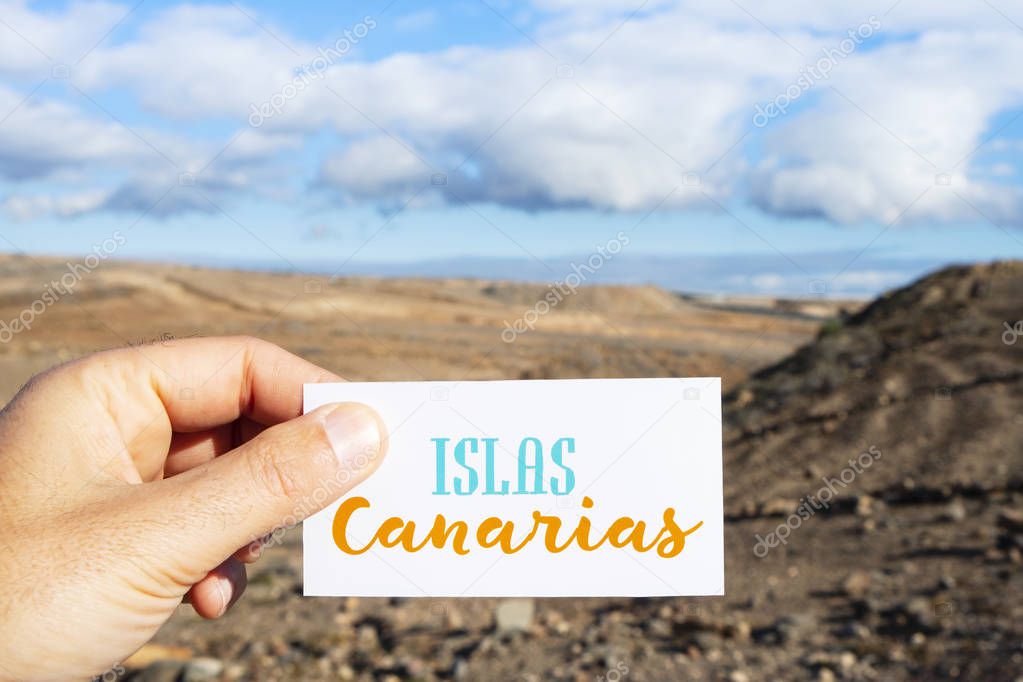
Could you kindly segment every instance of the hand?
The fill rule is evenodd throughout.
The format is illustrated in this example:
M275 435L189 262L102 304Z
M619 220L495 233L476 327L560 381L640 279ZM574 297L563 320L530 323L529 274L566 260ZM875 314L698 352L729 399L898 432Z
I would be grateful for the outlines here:
M186 596L197 613L210 619L222 615L245 589L245 564L258 557L261 536L323 508L373 472L386 452L386 430L375 411L353 403L325 406L301 417L302 384L342 379L264 341L227 338L188 340L100 353L56 368L32 379L0 414L0 576L5 594L0 598L0 679L35 680L86 678L109 669L151 638Z

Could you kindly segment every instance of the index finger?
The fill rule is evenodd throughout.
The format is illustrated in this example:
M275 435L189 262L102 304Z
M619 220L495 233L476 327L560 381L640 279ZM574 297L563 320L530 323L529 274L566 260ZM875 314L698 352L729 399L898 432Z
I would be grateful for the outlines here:
M271 343L253 337L222 337L175 340L151 346L107 351L92 357L93 361L122 376L127 387L151 386L162 403L173 430L177 432L195 432L228 423L242 416L267 426L292 419L302 414L303 384L338 381L342 378Z

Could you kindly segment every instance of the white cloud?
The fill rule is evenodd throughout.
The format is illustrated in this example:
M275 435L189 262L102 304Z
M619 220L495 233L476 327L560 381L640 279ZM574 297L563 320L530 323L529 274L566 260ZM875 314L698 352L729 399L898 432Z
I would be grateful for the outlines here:
M355 199L378 197L382 195L401 195L417 189L428 176L429 170L415 155L383 134L354 142L345 152L330 157L325 161L322 172L323 181L346 192L347 198Z
M764 296L782 296L840 298L844 296L857 297L874 295L878 292L906 282L915 267L907 265L888 269L867 268L847 270L833 278L828 274L801 275L797 273L771 271L748 275L729 275L723 278L723 289L749 292Z
M111 121L104 121L83 115L80 110L61 103L33 98L26 99L25 95L0 85L0 111L8 112L0 128L0 176L16 180L46 176L62 168L84 168L96 165L118 165L136 163L155 154L126 129Z
M43 11L31 8L25 0L0 0L0 72L28 77L37 81L50 74L53 65L60 64L71 65L87 53L128 11L129 7L107 2L71 2L64 11Z
M737 38L728 46L705 26L663 26L652 22L623 27L616 37L616 49L599 50L582 69L558 78L557 63L533 46L499 50L455 49L432 55L399 55L374 64L345 64L329 74L327 82L374 122L401 137L437 170L450 171L471 155L470 174L451 173L452 187L461 187L473 198L528 208L587 206L614 209L645 209L661 201L687 172L704 173L741 136L744 122L738 112L751 102L759 80L787 76L785 47L763 31ZM316 112L308 117L349 133L364 129L365 121L327 90L313 90L297 104ZM712 195L726 192L740 157L723 160L700 186ZM381 153L373 165L395 163L397 172L413 169L400 145L391 142L391 154ZM684 205L704 200L698 190L677 192L669 203ZM293 125L307 113L296 109L286 113L280 125ZM595 34L567 39L589 46L599 42ZM421 167L418 183L426 183L431 170ZM645 49L648 43L663 46L655 53ZM383 194L393 187L384 183ZM773 59L758 60L765 53Z
M858 3L812 0L777 0L769 3L739 2L705 2L701 0L615 0L533 0L532 4L541 10L559 13L572 19L598 18L614 26L620 18L636 12L640 17L671 8L686 17L730 27L742 26L764 30L765 26L778 31L812 31L845 32L873 14L903 33L939 29L964 30L996 28L1003 29L1008 25L1005 16L1019 20L1022 4L1017 0L1001 0L993 6L979 7L973 3L959 2L936 3L929 0L871 0Z
M922 191L932 188L905 216L911 220L951 220L977 218L966 200L996 220L1020 220L1023 212L1018 188L990 183L973 173L974 157L996 113L1023 106L1023 76L1015 69L995 69L997 63L1019 63L1023 58L1021 34L1013 30L969 34L937 33L908 44L894 43L849 59L837 67L827 85L821 86L821 102L810 111L772 122L767 135L767 157L754 169L752 199L765 210L786 215L819 215L842 223L869 219L890 222L900 215ZM948 185L938 177L948 175Z
M100 111L90 115L64 103L24 96L0 84L0 111L9 111L0 128L0 179L24 186L36 181L53 183L61 189L45 191L21 190L10 192L0 206L12 219L27 220L49 214L70 217L97 210L151 211L153 215L167 215L183 210L216 211L210 200L219 203L241 190L271 195L285 172L270 162L282 150L294 150L301 140L295 136L245 130L228 145L195 141L146 128L126 126L108 118Z
M29 220L48 215L54 215L62 217L72 217L93 211L101 207L108 198L109 194L101 189L55 196L51 195L11 195L3 201L0 207L16 220Z
M97 49L75 71L75 77L87 91L126 86L137 94L147 109L173 119L191 121L224 116L241 122L248 113L249 103L261 101L294 78L293 70L315 56L306 43L285 37L281 43L233 7L201 7L186 5L162 11L157 19L142 26L134 40Z
M601 0L534 0L536 46L529 41L514 47L455 47L431 53L401 54L367 62L347 53L288 99L258 131L249 129L200 179L199 187L227 198L233 192L275 192L282 172L271 160L308 151L323 159L317 176L306 181L330 188L344 201L394 202L424 187L433 201L488 201L531 210L558 206L644 211L664 201L673 208L707 204L706 199L749 201L771 214L825 217L835 222L892 221L926 190L904 220L976 220L976 209L996 221L1023 222L1020 188L992 178L974 152L999 116L1023 107L1023 72L1006 66L1023 63L1023 33L996 12L964 2L941 5L914 0L867 5L793 0L763 5L652 0L627 20L638 4ZM40 12L21 2L0 3L5 20L55 60L68 60L73 85L96 95L115 90L133 92L144 112L180 127L230 119L243 130L251 109L280 92L317 56L316 46L274 26L260 27L235 7L180 6L158 12L127 37L101 42L81 64L74 64L129 8L105 3L72 4L62 11ZM15 215L140 207L183 171L199 171L218 146L180 134L124 130L69 89L70 104L30 100L0 125L0 176L20 182L96 167L123 175L97 204L95 187L77 187L62 199L24 192L4 204ZM759 129L752 127L754 108L784 91L807 65L873 15L879 19L886 42L854 50L802 96L798 106ZM0 41L0 73L27 82L51 68L48 60L24 42ZM308 149L307 138L328 128L344 138L336 149ZM29 87L0 88L0 117L15 106ZM166 211L200 209L204 203L175 190ZM1023 1L999 3L1002 14L1023 17ZM448 174L447 186L429 184L436 172ZM170 165L138 137L172 157ZM686 172L700 184L681 183ZM951 184L935 183L945 173Z

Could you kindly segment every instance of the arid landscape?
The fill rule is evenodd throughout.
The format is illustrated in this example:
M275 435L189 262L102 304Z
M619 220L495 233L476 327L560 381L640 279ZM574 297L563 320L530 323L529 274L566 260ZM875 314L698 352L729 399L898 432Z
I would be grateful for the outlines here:
M762 301L730 310L727 302L705 302L655 288L617 287L582 288L536 322L536 329L517 336L513 344L502 341L502 331L530 311L549 289L546 285L458 280L388 280L269 274L109 261L84 277L69 294L33 318L32 328L0 346L5 381L1 388L5 401L31 375L51 365L101 348L143 344L198 335L250 334L260 336L352 380L472 379L719 375L732 386L756 369L779 359L812 337L821 321L856 303ZM60 278L68 269L64 260L0 256L0 320L12 320L43 293L46 283Z
M678 680L1023 680L1023 335L1017 340L1012 326L1023 317L1023 262L1009 262L948 268L871 302L744 300L687 296L652 287L580 288L509 343L501 332L526 314L547 291L545 284L453 280L391 280L258 273L112 261L100 265L0 346L1 390L5 403L34 372L105 347L162 343L175 338L232 334L259 335L350 379L381 380L689 376L722 376L725 396L726 597L696 599L467 599L302 599L300 529L251 567L249 588L243 600L221 622L203 622L184 606L152 643L113 673L121 679L170 682L176 680ZM0 257L0 320L11 322L40 297L45 285L68 270L62 258ZM798 507L814 509L808 519L792 522Z

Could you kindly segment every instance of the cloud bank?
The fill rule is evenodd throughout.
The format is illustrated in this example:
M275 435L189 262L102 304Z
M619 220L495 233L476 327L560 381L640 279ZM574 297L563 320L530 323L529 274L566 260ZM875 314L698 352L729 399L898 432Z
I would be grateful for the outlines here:
M681 209L747 203L776 216L823 218L836 223L987 220L1011 226L1023 223L1020 177L1012 152L1012 125L1023 101L1023 30L1023 2L937 5L913 1L857 4L787 0L763 6L664 0L635 6L607 0L534 0L528 12L493 19L516 23L524 38L513 46L456 45L429 52L395 52L370 60L361 49L384 35L439 26L437 17L369 16L332 40L316 44L264 23L255 11L236 7L175 5L108 35L130 12L130 6L101 2L73 3L62 10L44 11L10 0L0 3L0 175L9 190L1 205L12 218L78 215L95 211L211 211L249 195L281 198L294 191L320 193L339 203L424 204L489 202L528 211L580 208L643 212L658 207ZM130 116L105 102L124 100ZM252 118L262 105L273 115ZM774 116L755 117L773 104Z

